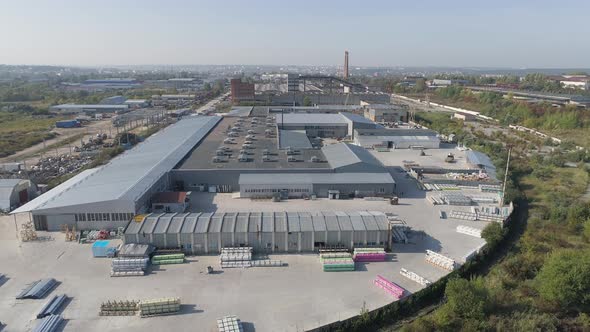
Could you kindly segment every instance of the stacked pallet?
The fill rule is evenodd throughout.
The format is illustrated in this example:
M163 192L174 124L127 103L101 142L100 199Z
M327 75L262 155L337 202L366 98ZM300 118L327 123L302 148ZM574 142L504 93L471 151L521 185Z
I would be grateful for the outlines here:
M280 267L286 265L280 260L253 260L250 262L250 266L253 267Z
M320 253L320 261L322 261L322 262L327 259L333 260L335 259L339 259L348 258L348 259L352 258L351 254L347 252L323 252L325 253Z
M185 262L185 255L182 253L178 254L156 255L155 254L152 258L151 263L154 265L178 264L181 264Z
M145 300L140 301L138 306L140 317L147 317L163 315L167 315L176 313L180 311L180 307L181 303L180 298L177 297L173 298L165 298Z
M426 250L426 255L425 260L430 263L446 270L453 271L455 268L455 262L454 260L450 258L437 253L430 250Z
M460 233L472 236L479 238L481 238L481 236L482 230L477 228L470 227L462 225L460 225L456 227L456 231L459 233Z
M379 287L386 291L389 294L393 296L397 299L399 299L404 296L403 295L405 290L401 287L393 282L390 281L379 275L378 274L375 280L374 279L374 284Z
M132 316L137 314L138 309L139 301L132 301L126 300L124 301L109 301L101 303L101 308L99 314L101 316Z
M386 257L386 251L381 248L355 248L353 253L353 257L355 262L376 262L385 261Z
M427 286L431 284L431 282L425 278L415 273L404 268L401 268L400 273L403 276L407 278L424 286Z
M344 258L340 259L326 259L322 262L323 264L323 271L326 272L335 272L350 271L354 271L355 269L355 264L352 258Z
M244 332L242 324L240 320L237 316L233 315L229 315L231 316L226 316L219 319L217 319L217 324L219 332Z
M232 247L230 248L222 248L220 256L220 263L222 268L246 268L252 266L252 247Z
M111 277L136 276L143 276L147 267L149 262L149 258L117 258L112 260L111 267Z

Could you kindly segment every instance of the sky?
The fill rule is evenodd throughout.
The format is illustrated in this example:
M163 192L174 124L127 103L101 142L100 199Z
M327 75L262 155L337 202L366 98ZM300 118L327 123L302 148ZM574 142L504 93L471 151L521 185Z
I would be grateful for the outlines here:
M298 0L294 1L272 0L202 0L0 0L0 64L68 65L73 66L231 64L258 65L342 65L344 49L350 51L350 66L427 66L537 68L590 68L590 1L502 0L487 1L469 0L354 0Z

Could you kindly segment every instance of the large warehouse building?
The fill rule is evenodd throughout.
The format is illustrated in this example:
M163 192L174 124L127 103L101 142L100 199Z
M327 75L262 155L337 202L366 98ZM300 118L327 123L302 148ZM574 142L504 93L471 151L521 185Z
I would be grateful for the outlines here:
M231 212L167 214L151 214L130 222L124 233L124 243L151 244L159 248L179 249L189 254L206 254L219 253L223 247L252 247L257 252L310 252L318 248L328 246L341 246L351 249L356 246L365 247L390 247L390 230L386 215L381 212L362 211L358 212L240 212Z
M101 167L84 171L53 189L17 209L12 213L31 212L36 229L41 230L59 230L62 224L77 225L78 229L96 229L98 223L100 228L112 228L125 226L134 214L145 211L151 197L154 193L164 191L170 186L168 173L194 146L198 144L219 121L220 117L190 117L168 127L148 138L145 142L115 158L107 164Z

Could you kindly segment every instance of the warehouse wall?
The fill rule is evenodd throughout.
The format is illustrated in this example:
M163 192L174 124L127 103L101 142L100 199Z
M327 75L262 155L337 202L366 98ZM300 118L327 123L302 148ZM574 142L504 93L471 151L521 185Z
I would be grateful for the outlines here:
M177 182L183 182L185 190L194 190L196 186L201 184L212 185L231 185L233 191L239 191L239 174L276 173L332 173L332 169L248 169L226 170L222 169L200 170L179 170L177 169L170 172L170 178L173 185Z
M387 184L314 184L314 191L318 197L328 197L328 190L336 190L340 191L340 197L346 196L350 194L355 194L356 190L364 196L372 196L379 195L377 196L391 195L394 193L395 185Z

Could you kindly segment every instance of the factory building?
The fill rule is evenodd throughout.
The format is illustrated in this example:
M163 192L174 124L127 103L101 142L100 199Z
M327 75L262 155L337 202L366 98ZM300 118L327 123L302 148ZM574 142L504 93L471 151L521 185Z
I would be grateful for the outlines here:
M279 129L286 130L306 130L307 136L314 137L319 137L342 138L353 135L353 130L359 128L373 129L381 126L361 116L351 113L345 112L341 112L336 114L321 114L315 113L311 114L303 113L280 113L276 114L276 122Z
M381 212L361 211L357 212L232 212L165 214L151 214L130 222L124 233L124 243L151 244L158 248L166 249L179 249L188 254L217 254L225 247L253 247L255 252L269 253L276 252L288 253L311 252L326 246L340 246L350 249L357 247L370 247L391 248L390 228L386 215Z
M231 94L231 98L232 102L250 101L254 101L255 97L255 85L252 83L243 82L238 78L236 79L231 79L230 84Z
M37 189L34 183L26 179L0 179L0 211L8 212L27 202L31 199L34 198L37 193Z
M371 104L364 107L364 116L372 121L377 122L390 122L388 123L397 122L407 122L409 117L408 107L405 107L401 105L391 105L375 104Z
M382 128L384 129L355 129L354 143L359 146L370 149L377 148L403 149L414 148L434 149L440 147L440 139L435 131L420 129L406 129L400 128L388 129Z
M146 211L150 205L150 199L154 193L164 191L170 186L168 172L196 145L200 142L219 121L220 117L198 117L194 116L180 121L151 136L139 145L117 157L104 166L84 171L44 194L17 209L13 213L31 212L36 230L59 230L62 224L76 225L78 230L123 227L133 215Z

